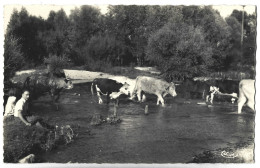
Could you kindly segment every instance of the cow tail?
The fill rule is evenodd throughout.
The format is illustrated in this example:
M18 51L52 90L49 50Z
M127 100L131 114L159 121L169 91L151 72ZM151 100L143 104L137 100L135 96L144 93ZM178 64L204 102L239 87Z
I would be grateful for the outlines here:
M137 89L137 85L139 84L137 84L139 77L139 75L136 79L135 85L131 95L131 98L135 97Z
M94 94L94 89L93 91L94 87L93 89L94 85L93 87L94 83L93 85L94 82L92 82L91 87L91 92L93 96Z

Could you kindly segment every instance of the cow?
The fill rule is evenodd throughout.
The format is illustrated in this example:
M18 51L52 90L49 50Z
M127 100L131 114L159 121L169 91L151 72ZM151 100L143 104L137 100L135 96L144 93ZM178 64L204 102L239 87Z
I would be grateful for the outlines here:
M206 102L211 101L209 102L213 103L214 97L214 95L221 96L221 97L225 96L227 97L231 97L231 102L234 103L235 99L238 99L237 94L238 96L239 86L239 81L225 80L210 80L212 81L208 81L208 85L210 85L209 90L209 92L206 99Z
M98 92L97 93L98 99L98 103L101 104L103 103L103 101L101 97L101 95L106 95L107 97L107 104L109 104L111 98L112 99L116 99L122 94L129 95L130 93L129 89L129 85L130 84L126 83L123 84L111 79L101 78L97 78L95 79L94 79L91 85L91 91L92 95L94 95L94 91Z
M142 100L141 96L142 92L151 94L155 94L157 97L157 105L159 105L161 101L162 106L164 106L164 101L163 97L164 97L169 94L174 97L177 96L175 89L175 84L171 82L172 83L169 83L160 79L155 78L151 77L143 76L138 76L136 79L135 87L131 96L131 99L133 99L135 95L136 94L137 94L138 100L140 103Z
M254 108L255 102L254 98L255 94L255 80L251 80L247 79L249 80L241 80L239 84L239 90L238 107L238 114L240 114L242 110L243 105L245 104L250 108L255 111L255 106Z
M45 93L49 93L52 99L52 102L56 105L56 109L59 110L58 104L58 100L60 96L61 91L64 89L71 89L73 88L73 84L71 80L66 78L51 77L44 75L32 75L28 77L27 77L23 85L24 90L25 89L27 89L30 91L31 95L30 99L35 99Z

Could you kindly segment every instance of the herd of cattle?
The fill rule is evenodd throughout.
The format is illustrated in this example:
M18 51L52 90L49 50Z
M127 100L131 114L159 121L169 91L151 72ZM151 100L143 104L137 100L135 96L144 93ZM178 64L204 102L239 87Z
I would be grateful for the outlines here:
M96 93L98 97L98 102L99 104L103 103L102 95L106 95L107 101L108 104L111 98L118 101L119 96L123 94L129 96L130 101L137 97L139 102L144 102L146 98L146 94L152 94L157 96L157 105L162 104L162 106L165 106L164 97L169 94L173 97L177 97L177 93L185 97L199 96L205 100L206 102L213 103L214 97L227 97L234 103L237 99L238 105L238 113L241 113L242 108L245 104L253 110L255 110L254 106L255 102L254 100L255 92L255 80L248 79L239 81L225 80L214 80L202 81L186 80L181 83L176 84L167 82L161 79L151 77L143 76L139 76L134 80L134 82L130 84L126 82L122 83L115 81L117 80L102 78L98 78L94 79L91 86L91 90L92 94ZM47 92L51 95L53 103L56 105L58 111L58 100L60 96L60 92L64 89L72 89L73 85L72 81L64 77L53 77L37 75L33 75L26 78L25 82L23 84L23 88L30 90L32 99L36 98Z
M169 83L163 80L151 77L142 76L138 76L135 81L134 89L130 90L130 85L127 83L122 84L118 83L114 80L110 79L98 78L93 81L91 87L92 95L94 90L96 91L99 101L97 102L102 103L101 95L107 95L107 102L108 104L110 99L117 99L122 94L130 96L131 101L137 96L139 102L144 102L146 97L145 94L153 94L157 96L157 106L161 103L164 107L164 97L169 94L173 97L177 96L176 90L183 93L184 91L184 95L189 94L198 94L207 102L213 104L213 100L215 96L229 98L233 104L237 99L238 105L238 113L241 113L242 108L245 104L253 110L255 110L254 106L255 102L254 100L255 92L255 80L245 79L240 81L224 80L213 80L203 81L186 80L179 84Z

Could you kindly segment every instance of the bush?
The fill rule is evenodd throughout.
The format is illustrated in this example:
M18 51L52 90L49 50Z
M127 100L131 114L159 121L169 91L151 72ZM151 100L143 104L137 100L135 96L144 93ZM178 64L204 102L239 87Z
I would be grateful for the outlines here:
M77 133L79 129L79 125L65 125L57 126L56 124L56 129L52 131L53 130L48 130L34 125L29 127L22 122L18 122L11 118L6 118L4 121L4 135L3 133L4 141L4 163L16 163L20 159L32 153L38 155L44 152L52 150L59 146L62 146L71 143L78 135Z
M68 66L68 58L65 56L60 56L60 57L56 55L51 55L47 58L44 58L44 63L47 64L48 68L48 72L53 75L63 74L64 73L63 70L65 68Z

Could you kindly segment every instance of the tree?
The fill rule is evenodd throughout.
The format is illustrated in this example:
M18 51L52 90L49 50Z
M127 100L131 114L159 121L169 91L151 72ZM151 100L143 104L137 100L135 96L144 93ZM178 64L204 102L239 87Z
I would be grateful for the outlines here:
M241 55L242 54L241 51L240 39L241 37L241 25L238 21L234 16L230 16L226 18L226 21L228 25L229 25L232 33L231 34L230 42L232 46L229 51L226 59L225 64L226 67L230 67L236 69L236 67L239 61L240 61Z
M68 48L69 48L68 35L67 30L69 26L69 21L67 16L63 9L62 9L57 12L51 11L48 18L47 17L46 26L46 30L43 31L38 33L38 36L44 45L49 56L50 55L55 55L59 56L63 55L67 55L69 51Z
M84 5L79 8L75 8L75 9L71 11L69 18L70 25L67 30L68 46L69 52L68 50L68 55L73 62L78 65L81 65L85 63L84 61L86 56L86 54L81 52L87 45L87 44L91 37L98 33L100 30L100 18L101 14L99 10L99 9L86 5Z
M113 65L120 65L123 60L122 61L121 56L124 55L123 50L124 46L118 41L114 38L116 37L110 35L106 33L107 34L101 34L93 36L90 40L86 49L87 50L82 52L86 52L88 56L89 57L94 61L99 61L108 62L112 64Z
M213 58L214 63L213 63L211 68L218 71L228 68L224 66L227 55L228 52L231 47L230 41L230 37L231 33L230 28L223 18L220 16L219 12L215 10L210 6L198 7L200 6L187 6L182 8L184 21L187 24L201 27L205 36L205 40L208 41L211 46L213 53L212 60Z
M181 16L180 9L174 6L141 6L131 5L127 6L119 5L117 6L109 6L109 11L106 17L106 21L107 31L115 35L118 40L123 42L126 47L125 50L129 52L128 59L124 58L129 62L134 61L139 65L143 65L145 61L145 49L147 45L148 39L153 33L159 29L166 23L170 20L181 20Z
M247 66L254 66L255 64L256 39L256 17L255 13L251 15L248 15L245 11L244 16L244 26L243 43L241 47L241 31L242 15L242 11L234 10L230 16L226 18L226 22L230 27L232 33L231 36L231 41L232 46L229 52L228 53L228 58L226 62L228 66L234 69L240 70L244 70L248 71L250 68L248 70ZM243 67L246 67L245 70Z
M7 28L7 34L8 36L12 35L15 38L20 39L19 42L21 46L21 50L23 53L26 60L26 62L33 64L39 64L43 62L43 58L46 54L46 52L41 42L37 37L38 33L44 29L44 21L42 18L38 18L33 16L30 16L25 8L22 8L20 12L17 12L17 10L14 11L11 17L9 24Z
M118 5L116 6L109 6L109 11L107 15L106 14L105 24L107 28L107 31L114 35L118 41L121 41L125 47L123 50L125 51L121 58L123 60L124 65L128 64L131 62L135 61L140 65L142 64L141 59L141 58L144 54L144 47L146 46L146 42L143 35L144 35L145 28L146 10L147 6L140 6L132 5L126 6L122 5Z
M23 54L21 51L21 46L18 39L11 35L5 35L4 46L4 82L5 84L8 83L9 79L14 75L16 71L23 67L25 63L24 59ZM6 89L6 86L5 87Z
M147 50L147 59L153 62L157 65L162 72L164 76L167 80L188 78L200 75L205 74L209 71L209 67L213 64L212 57L213 54L212 49L205 39L205 35L203 33L202 28L196 27L180 22L170 22L163 27L154 34L149 39Z
M82 46L86 45L86 44L90 38L98 32L99 32L99 19L101 14L99 10L98 9L91 6L85 5L84 5L79 8L74 8L76 9L72 10L70 15L69 18L72 26L75 31L73 31L75 38L76 46Z

